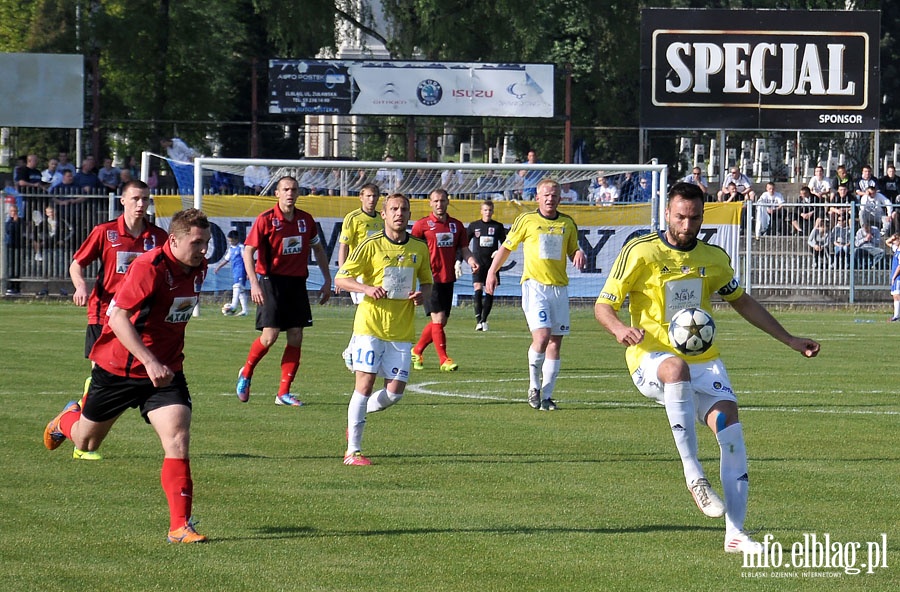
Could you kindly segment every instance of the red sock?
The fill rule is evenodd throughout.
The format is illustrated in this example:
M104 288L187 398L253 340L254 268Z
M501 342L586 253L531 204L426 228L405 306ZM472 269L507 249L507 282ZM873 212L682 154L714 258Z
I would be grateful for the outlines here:
M72 440L71 431L73 426L81 417L81 409L77 411L71 411L62 415L59 422L59 429L68 439Z
M433 341L432 332L432 327L433 323L429 322L423 329L420 339L412 351L418 355L422 355L426 347Z
M170 530L175 530L185 525L191 516L193 485L190 473L190 459L164 458L161 473L161 484L167 498L170 514Z
M438 355L441 365L449 358L446 352L446 337L443 326L439 323L432 323L432 336L436 351Z
M255 367L268 352L269 348L262 345L261 338L257 338L251 345L250 351L245 365L243 369L243 375L247 378L251 378L253 374Z
M279 396L290 392L290 388L298 369L301 355L301 347L286 345L284 351L281 362L281 379L278 394Z

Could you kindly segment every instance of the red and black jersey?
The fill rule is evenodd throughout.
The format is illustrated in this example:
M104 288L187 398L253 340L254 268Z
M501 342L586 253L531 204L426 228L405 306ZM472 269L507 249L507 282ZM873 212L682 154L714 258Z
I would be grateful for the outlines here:
M133 311L131 320L143 342L153 353L159 361L175 372L182 370L185 327L198 301L207 268L206 260L200 267L186 270L174 257L167 240L162 246L141 255L132 262L110 306ZM143 364L124 347L107 323L92 350L89 358L103 369L115 375L132 378L148 378Z
M96 281L88 300L88 323L105 325L107 308L131 263L141 254L163 245L167 240L167 233L147 220L144 221L144 230L137 236L130 235L126 229L124 218L121 216L117 219L96 226L72 258L84 269L96 260L100 261Z
M442 222L432 213L425 217L415 222L411 230L411 234L426 241L430 256L430 262L435 283L450 283L456 281L455 266L458 250L467 246L469 242L465 225L455 218L448 216L446 221Z
M277 206L262 213L257 217L244 242L245 246L251 246L257 248L257 261L254 270L260 275L266 276L270 275L308 277L308 265L311 248L320 242L317 226L312 216L303 210L295 209L293 219L288 221Z

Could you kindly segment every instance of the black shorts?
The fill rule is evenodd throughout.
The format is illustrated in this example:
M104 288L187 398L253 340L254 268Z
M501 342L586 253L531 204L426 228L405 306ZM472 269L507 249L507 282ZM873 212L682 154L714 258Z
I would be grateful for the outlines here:
M439 283L435 282L432 287L431 298L424 303L426 316L433 313L444 312L448 318L451 312L454 287L454 282L444 283Z
M306 278L287 276L260 276L259 282L264 301L263 305L257 307L256 322L256 329L260 331L265 328L276 328L283 331L288 329L309 327L313 324L309 299L306 287Z
M478 283L485 284L492 261L490 258L486 262L478 261L479 269L472 274L473 283ZM500 280L499 273L496 273L498 285Z
M182 371L176 372L172 382L167 387L156 388L148 378L129 378L111 374L97 365L92 369L91 382L82 413L86 419L96 422L103 422L117 417L130 408L139 408L144 420L149 424L148 413L156 409L172 405L184 405L192 409L192 404L185 377Z
M98 339L102 331L102 325L98 324L88 324L86 328L85 341L85 350L84 352L85 358L89 359L91 350L92 350L93 346Z

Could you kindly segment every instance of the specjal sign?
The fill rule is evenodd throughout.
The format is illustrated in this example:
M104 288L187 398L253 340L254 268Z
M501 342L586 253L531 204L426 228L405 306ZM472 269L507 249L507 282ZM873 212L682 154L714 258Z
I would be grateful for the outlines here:
M642 13L641 108L641 127L659 129L789 129L812 130L873 130L879 128L879 61L880 11L842 11L643 9Z

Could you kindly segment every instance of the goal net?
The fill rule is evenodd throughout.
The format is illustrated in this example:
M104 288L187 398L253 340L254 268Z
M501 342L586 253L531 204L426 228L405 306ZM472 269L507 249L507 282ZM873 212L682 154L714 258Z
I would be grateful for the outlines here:
M445 188L452 198L448 214L466 225L480 218L481 201L491 199L495 206L494 219L509 227L520 213L536 209L533 196L538 180L548 177L561 183L564 195L560 210L573 218L579 227L579 243L588 260L584 270L569 269L571 297L596 299L614 259L627 239L658 229L668 180L665 164L598 164L584 165L379 162L198 158L193 162L192 195L155 196L157 218L163 226L174 212L193 205L202 208L213 221L213 242L208 255L211 265L219 261L227 248L226 233L235 229L242 238L257 215L275 204L272 189L279 178L288 175L298 180L302 192L296 205L314 216L333 272L337 264L338 240L344 215L359 207L358 191L366 182L379 185L382 195L398 191L411 197L411 222L430 214L428 194L436 188ZM735 257L738 249L737 215L733 207L707 206L704 238L727 249ZM523 264L521 247L510 256L501 272L500 296L520 296L519 286ZM210 273L203 290L228 290L232 282L227 267L217 274ZM259 173L263 168L267 179L259 196L244 186L244 175ZM455 292L463 297L473 293L471 272L465 264ZM309 289L319 289L323 279L317 266L310 265ZM228 185L215 186L224 179Z

